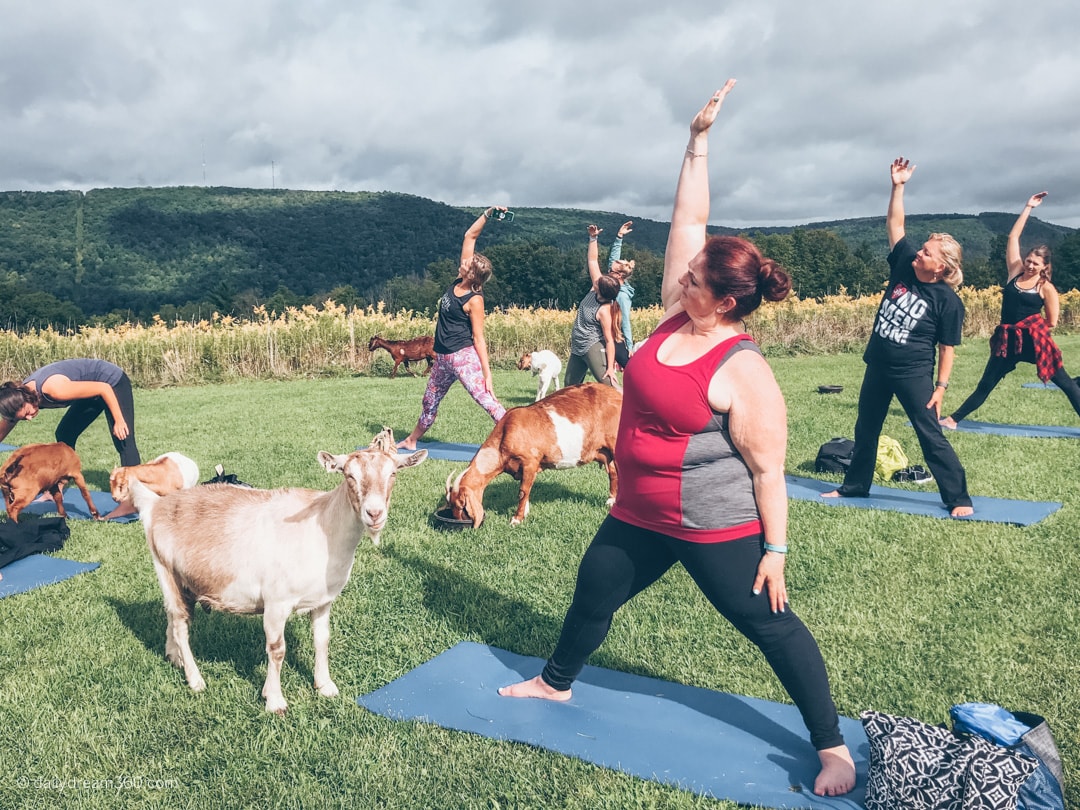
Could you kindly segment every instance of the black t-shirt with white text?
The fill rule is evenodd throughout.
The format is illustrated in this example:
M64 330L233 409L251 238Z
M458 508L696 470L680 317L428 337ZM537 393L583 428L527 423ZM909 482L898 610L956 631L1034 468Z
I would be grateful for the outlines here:
M901 377L931 374L935 367L935 344L955 346L960 344L965 310L962 302L954 290L944 282L925 283L918 281L912 263L917 253L905 237L900 239L889 254L890 278L875 318L873 331L863 358L865 362L881 366L892 376Z

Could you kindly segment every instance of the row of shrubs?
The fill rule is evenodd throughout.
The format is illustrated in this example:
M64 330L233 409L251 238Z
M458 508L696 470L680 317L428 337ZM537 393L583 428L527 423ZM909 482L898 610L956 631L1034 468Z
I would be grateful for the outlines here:
M328 300L322 307L291 308L278 315L258 306L247 319L215 315L209 320L168 324L157 318L150 326L127 324L116 327L85 327L72 334L47 329L18 334L0 330L0 379L18 379L43 364L70 357L98 357L123 367L138 387L192 385L249 378L290 378L383 373L391 367L385 351L368 352L367 345L373 335L396 340L434 332L432 320L411 311L388 312L383 305L353 310ZM864 346L880 298L838 295L816 300L791 300L765 305L746 322L747 329L769 354L825 354L858 351ZM522 353L546 347L566 358L574 312L548 309L512 308L488 313L485 328L491 362L495 368L512 368ZM960 290L966 307L965 338L988 338L999 320L1000 288ZM1070 332L1080 326L1080 291L1062 293L1059 329ZM635 309L632 316L634 334L639 340L654 329L662 313L659 307Z

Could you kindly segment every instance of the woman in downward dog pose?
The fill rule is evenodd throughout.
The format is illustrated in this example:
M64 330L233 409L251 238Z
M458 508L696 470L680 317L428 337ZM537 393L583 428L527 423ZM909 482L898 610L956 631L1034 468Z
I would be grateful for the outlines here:
M753 340L741 332L741 321L765 299L782 300L790 290L790 277L746 239L706 236L709 212L708 133L735 80L729 80L694 117L677 185L661 290L666 314L627 368L619 434L619 493L580 564L574 595L556 648L539 676L498 690L503 696L569 701L573 680L607 635L615 611L678 563L686 570L715 608L760 649L803 716L822 766L812 790L819 795L839 795L852 789L856 780L852 758L842 738L823 660L812 634L788 606L784 569L787 546L787 498L784 469L787 436L785 405L777 383Z
M1008 236L1006 250L1007 280L1002 291L1001 322L991 338L991 354L981 379L975 390L952 415L941 419L941 426L955 430L958 423L981 406L999 382L1021 362L1031 363L1036 366L1039 378L1044 382L1052 381L1064 392L1076 412L1080 416L1080 387L1063 367L1061 353L1049 333L1057 324L1060 311L1058 293L1051 282L1052 270L1050 247L1043 245L1036 246L1021 260L1019 240L1031 211L1040 205L1048 192L1041 192L1030 197ZM1045 307L1045 319L1041 313Z

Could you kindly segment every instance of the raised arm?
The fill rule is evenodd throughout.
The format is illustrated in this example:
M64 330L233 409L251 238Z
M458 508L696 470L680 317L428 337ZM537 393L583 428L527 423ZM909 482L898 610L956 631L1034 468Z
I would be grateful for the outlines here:
M886 220L886 225L890 250L905 236L905 213L903 199L904 187L916 168L910 161L898 156L892 163L890 169L892 185Z
M1008 234L1005 259L1008 273L1008 281L1023 271L1023 262L1020 251L1020 237L1023 231L1031 211L1039 205L1048 193L1044 191L1031 196Z
M464 267L470 263L474 255L476 243L488 220L494 210L500 210L504 211L508 210L506 206L491 206L486 209L474 222L465 233L462 245L461 254L459 262L459 266Z
M664 272L661 293L663 307L668 311L678 302L680 289L679 280L687 270L689 262L704 246L710 205L707 157L709 130L715 121L724 100L735 84L735 79L730 79L718 90L695 116L690 126L690 139L684 154L676 189L670 230L665 252Z
M598 236L603 230L594 224L589 224L588 231L587 268L591 285L594 291L596 288L596 284L601 275L601 271L598 256Z
M621 258L622 240L632 229L632 221L626 221L620 228L609 252L608 265L608 272L610 272L615 262Z

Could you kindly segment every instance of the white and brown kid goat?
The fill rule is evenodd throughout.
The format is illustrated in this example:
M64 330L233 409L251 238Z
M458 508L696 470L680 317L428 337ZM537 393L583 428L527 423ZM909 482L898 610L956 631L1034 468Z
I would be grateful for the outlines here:
M533 373L538 379L537 393L534 401L538 401L546 396L549 387L554 383L554 391L558 391L560 387L559 377L562 370L562 363L559 357L553 352L549 350L541 350L523 354L517 366L521 370L531 369Z
M281 692L280 673L285 654L284 624L292 612L310 612L314 641L314 685L321 695L331 697L339 694L328 668L329 609L348 581L359 541L368 534L376 545L386 524L391 492L397 470L423 462L428 451L398 456L390 429L382 431L367 449L340 455L318 452L318 460L328 472L341 472L345 479L330 492L299 488L262 490L215 483L158 496L134 478L129 482L136 507L140 513L163 596L167 620L165 652L168 659L183 670L190 688L198 692L206 687L189 646L189 628L195 603L231 613L262 613L268 663L263 692L267 710L282 714L288 706Z
M566 469L596 461L607 470L611 487L607 506L613 505L617 491L617 474L615 462L615 449L622 398L622 394L606 384L587 383L564 388L530 405L510 409L496 425L463 473L454 481L446 480L446 499L454 518L460 520L470 519L477 528L484 518L483 494L488 484L504 471L520 482L518 506L510 525L519 525L528 514L530 492L537 474L542 469Z

